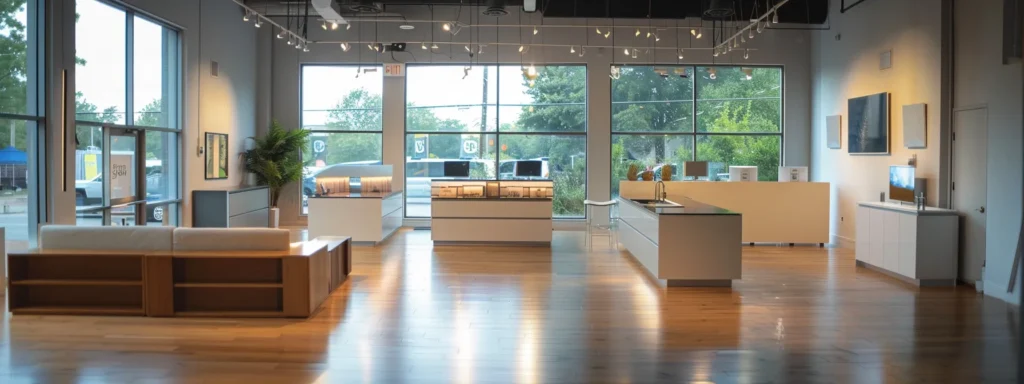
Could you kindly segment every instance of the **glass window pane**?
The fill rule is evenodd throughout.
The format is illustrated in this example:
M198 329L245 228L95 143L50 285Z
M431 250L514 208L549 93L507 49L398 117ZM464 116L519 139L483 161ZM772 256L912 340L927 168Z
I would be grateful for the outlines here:
M103 209L95 208L97 209L85 210L80 210L76 211L76 225L81 226L103 226Z
M780 68L724 67L698 67L697 85L698 123L697 131L702 132L781 132L782 98L781 100L782 72Z
M146 166L145 170L146 184L146 201L159 201L179 198L179 189L177 184L178 176L178 153L177 134L168 132L146 131Z
M682 180L682 166L684 162L693 160L693 136L689 135L612 135L612 182L611 189L613 198L618 196L619 182L627 179L628 168L632 164L636 164L642 172L649 168L653 170L668 163L673 167L673 180ZM655 172L655 177L660 177L660 172Z
M497 108L493 106L484 107L480 106L427 107L422 107L407 105L406 130L412 132L476 132L485 131L492 132L496 130Z
M95 121L108 123L125 124L126 102L126 19L125 12L95 0L80 0L76 2L78 18L76 25L76 50L77 62L75 79L76 95L76 120Z
M135 16L133 21L134 27L133 63L134 67L133 80L133 105L135 110L133 114L134 125L153 127L178 127L178 116L177 109L178 99L177 86L178 82L177 33L141 17Z
M361 133L351 132L329 133L316 132L310 136L310 147L304 150L303 158L312 162L305 170L302 185L302 196L303 214L308 214L308 197L315 195L316 189L315 176L319 171L328 166L339 164L382 164L382 158L383 138L381 133Z
M103 177L109 176L109 189L108 193L112 202L119 199L125 199L134 200L137 195L136 188L136 176L138 175L136 163L136 148L138 139L134 136L128 136L110 135L110 141L111 149L109 158L104 168Z
M30 216L30 210L38 209L30 204L33 194L37 192L36 184L38 175L30 174L28 162L35 159L35 149L37 145L34 138L37 128L37 123L33 121L25 121L0 119L0 155L0 206L2 210L0 217L0 226L5 228L6 242L17 249L24 249L28 247L29 229L36 224L29 221L35 219Z
M525 179L516 175L516 160L542 160L542 177L536 179L550 179L554 181L554 192L553 211L555 217L584 217L585 213L583 202L586 198L586 137L582 135L501 135L500 143L499 178L505 180Z
M500 131L537 132L586 132L586 66L545 66L535 67L537 77L530 81L520 66L500 66L500 105L498 126Z
M35 98L38 93L36 81L41 77L36 73L38 66L35 50L40 41L36 33L36 0L7 2L0 20L0 37L3 41L2 68L4 78L0 83L0 112L5 113L28 115L38 115Z
M302 126L307 129L320 130L365 131L382 131L382 97L383 75L380 66L310 66L302 66Z
M781 137L776 135L764 136L720 135L699 135L697 139L697 161L709 161L708 168L709 180L720 181L728 180L729 166L758 166L758 181L777 181L777 176L781 155Z
M147 205L146 226L176 226L178 223L178 218L179 204L168 204L164 205Z
M76 149L76 167L75 172L76 180L75 184L76 206L79 209L90 207L96 207L102 204L103 193L102 178L103 161L102 156L103 136L101 127L77 125L76 130L79 144Z
M452 107L494 105L498 103L497 86L497 66L469 66L470 70L466 71L467 67L458 65L446 65L426 66L410 65L407 69L406 79L407 83L406 96L408 105L421 107L440 106L447 106Z
M693 67L628 66L620 68L620 78L612 80L612 132L693 132Z
M470 179L492 180L496 178L496 135L492 134L408 134L406 140L406 216L411 217L430 217L430 183L433 178L444 178L443 166L445 160L470 160Z

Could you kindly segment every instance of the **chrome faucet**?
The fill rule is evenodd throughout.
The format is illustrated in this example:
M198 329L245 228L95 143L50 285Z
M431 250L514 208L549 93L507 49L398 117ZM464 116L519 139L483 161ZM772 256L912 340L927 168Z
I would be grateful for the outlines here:
M665 201L667 198L667 193L665 189L665 182L658 180L655 185L655 200L661 202Z

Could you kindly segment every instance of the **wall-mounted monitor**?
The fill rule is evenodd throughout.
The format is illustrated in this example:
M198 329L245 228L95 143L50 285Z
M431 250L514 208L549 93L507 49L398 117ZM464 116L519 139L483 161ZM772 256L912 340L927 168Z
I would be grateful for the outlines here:
M542 177L542 161L538 160L526 160L522 161L517 162L515 177Z
M444 161L444 177L470 177L470 161Z
M908 202L914 202L915 186L915 168L911 166L890 166L889 177L889 199L892 200Z
M888 154L890 150L889 133L889 93L881 93L877 94L848 99L848 110L849 122L847 127L848 139L848 152L852 154Z

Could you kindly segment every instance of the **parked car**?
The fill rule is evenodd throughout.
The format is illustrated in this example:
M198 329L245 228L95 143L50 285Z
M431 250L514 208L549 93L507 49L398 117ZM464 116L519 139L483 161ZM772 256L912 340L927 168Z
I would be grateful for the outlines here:
M76 205L81 206L96 204L102 204L103 193L102 174L98 174L89 180L77 180L75 185L76 189ZM156 201L161 200L163 195L162 185L162 174L158 172L146 176L146 188L147 192L146 197L146 201ZM147 222L162 222L164 218L165 206L155 206L147 205L147 213L146 218Z
M103 195L102 192L102 174L99 174L88 180L76 180L75 185L76 201L76 205L82 206L101 203Z
M524 159L521 160L540 160L542 163L542 177L520 177L516 176L517 172L517 168L520 160L504 160L499 163L499 179L504 180L526 180L539 179L543 180L550 179L551 176L549 166L549 160L546 158Z
M406 196L413 198L429 198L431 195L431 183L433 179L444 179L444 165L445 161L451 161L455 159L415 159L407 158L406 165ZM477 159L469 159L470 163L470 174L487 175L493 174L494 169L494 165L493 161L489 161Z

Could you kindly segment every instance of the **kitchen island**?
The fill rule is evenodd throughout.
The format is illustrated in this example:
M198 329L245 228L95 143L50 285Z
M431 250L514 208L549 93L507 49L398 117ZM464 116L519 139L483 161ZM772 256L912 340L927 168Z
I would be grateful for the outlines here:
M403 191L392 191L390 192L342 192L310 197L308 201L308 224L309 238L313 239L323 236L347 236L360 243L379 243L391 235L403 224Z
M431 239L437 244L501 244L505 243L530 244L549 246L552 240L553 220L553 182L549 180L528 181L432 181L431 220Z
M732 280L741 279L742 225L742 214L686 198L673 201L638 200L619 197L619 222L620 242L650 275L670 286L703 287L731 287Z

